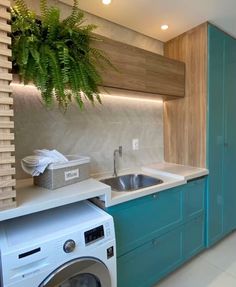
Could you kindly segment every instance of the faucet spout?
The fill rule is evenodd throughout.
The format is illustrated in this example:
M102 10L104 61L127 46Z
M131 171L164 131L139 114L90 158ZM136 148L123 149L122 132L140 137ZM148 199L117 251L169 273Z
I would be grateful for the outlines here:
M116 156L118 153L119 157L122 157L122 146L119 146L119 148L114 150L113 157L113 165L114 169L113 176L117 177L118 173L117 175L117 156Z

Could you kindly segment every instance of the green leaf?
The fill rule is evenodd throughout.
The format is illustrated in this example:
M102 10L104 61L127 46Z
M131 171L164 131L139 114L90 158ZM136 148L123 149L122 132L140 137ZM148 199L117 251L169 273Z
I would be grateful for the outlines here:
M98 85L101 85L102 79L97 69L98 65L104 68L114 68L109 60L103 52L90 46L91 40L96 37L91 32L97 27L94 25L84 25L84 13L79 9L77 0L74 0L71 14L64 20L60 22L60 10L56 7L49 7L46 0L40 0L41 17L39 20L34 11L29 10L24 0L15 0L15 4L11 9L13 67L16 67L25 84L32 82L40 90L44 102L46 106L52 105L55 99L58 102L59 106L66 110L68 106L74 98L81 110L84 106L84 97L94 105L95 100L100 104L102 99L99 96Z

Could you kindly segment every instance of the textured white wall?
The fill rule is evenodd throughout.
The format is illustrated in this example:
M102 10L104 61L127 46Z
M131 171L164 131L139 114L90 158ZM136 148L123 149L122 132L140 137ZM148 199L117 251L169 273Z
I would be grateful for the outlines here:
M33 150L45 148L52 149L54 148L65 154L80 154L90 156L92 160L91 167L91 173L100 173L112 171L113 165L113 152L119 145L123 145L123 158L119 161L120 169L132 168L163 160L163 106L162 102L136 100L128 98L123 98L108 96L104 96L102 105L93 106L88 102L84 111L80 112L75 104L64 114L56 106L53 110L48 110L42 105L40 96L35 87L14 86L15 133L16 159L17 178L23 178L26 176L21 169L20 164L20 160L26 156L32 154ZM140 142L140 149L137 151L132 151L132 138L138 138Z

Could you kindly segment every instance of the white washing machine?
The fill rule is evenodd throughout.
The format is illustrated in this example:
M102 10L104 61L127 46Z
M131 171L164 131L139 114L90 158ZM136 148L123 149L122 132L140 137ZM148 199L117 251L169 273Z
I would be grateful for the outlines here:
M88 201L84 201L14 219L8 220L0 224L1 275L1 287L116 287L116 257L115 236L113 220L111 216Z

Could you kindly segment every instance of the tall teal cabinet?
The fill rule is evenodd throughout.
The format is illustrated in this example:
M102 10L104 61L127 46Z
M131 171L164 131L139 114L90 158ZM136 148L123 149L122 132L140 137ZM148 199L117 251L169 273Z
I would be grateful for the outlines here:
M207 245L210 246L215 243L236 228L236 188L235 184L236 174L236 40L210 24L208 27L208 111L207 115L208 117L207 162L210 173L208 178L207 189Z

